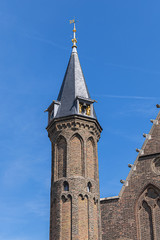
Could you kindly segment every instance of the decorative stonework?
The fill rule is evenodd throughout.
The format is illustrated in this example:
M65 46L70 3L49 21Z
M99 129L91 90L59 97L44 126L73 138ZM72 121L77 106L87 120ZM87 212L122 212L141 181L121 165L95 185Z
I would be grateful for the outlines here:
M160 175L160 157L159 157L157 158L156 158L153 160L151 165L153 166L151 166L153 171L157 174Z
M53 120L47 127L48 135L49 137L54 134L55 134L59 131L66 130L64 129L69 129L73 131L80 130L84 130L84 129L91 132L92 134L96 136L97 140L98 141L100 137L100 132L101 134L102 129L97 120L86 118L79 116L72 116L74 117L69 117L66 119Z

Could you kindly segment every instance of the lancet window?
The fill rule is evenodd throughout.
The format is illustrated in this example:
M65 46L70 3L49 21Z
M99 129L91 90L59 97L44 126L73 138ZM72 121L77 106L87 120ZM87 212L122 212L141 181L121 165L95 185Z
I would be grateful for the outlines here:
M149 185L144 191L141 195L138 201L138 210L137 208L139 227L139 239L142 240L156 240L160 239L157 237L160 236L160 227L159 223L160 219L160 190L154 186L153 185Z

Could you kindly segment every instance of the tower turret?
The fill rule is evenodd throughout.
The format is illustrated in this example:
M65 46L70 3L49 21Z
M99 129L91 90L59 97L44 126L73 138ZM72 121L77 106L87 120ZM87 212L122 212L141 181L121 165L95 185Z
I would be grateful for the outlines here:
M72 20L74 24L73 34L74 32L72 51L68 65L60 91L57 100L52 102L52 103L48 108L48 123L47 130L52 146L51 201L50 216L50 240L101 240L101 224L100 209L99 186L98 166L97 145L102 129L97 120L93 104L95 101L91 99L86 84L78 57L76 42L77 42L75 34L76 33L75 22L76 21Z

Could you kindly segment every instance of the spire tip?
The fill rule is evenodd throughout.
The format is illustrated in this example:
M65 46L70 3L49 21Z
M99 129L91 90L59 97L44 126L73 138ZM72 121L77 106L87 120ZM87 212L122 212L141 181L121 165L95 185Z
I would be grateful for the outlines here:
M77 44L76 33L76 29L75 24L77 21L76 22L75 18L72 20L70 20L70 24L74 23L72 24L74 24L73 33L73 37L72 41L73 45L72 48L77 48L76 42Z

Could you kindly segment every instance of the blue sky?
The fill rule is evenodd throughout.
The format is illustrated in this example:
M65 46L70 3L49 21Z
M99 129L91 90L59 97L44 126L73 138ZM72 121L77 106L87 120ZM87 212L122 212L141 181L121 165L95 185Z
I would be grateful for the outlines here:
M47 115L44 111L57 96L64 75L71 51L72 26L68 23L75 15L79 21L77 25L78 53L87 84L92 98L98 101L95 105L97 115L103 131L99 144L99 165L101 197L118 195L121 188L120 179L125 179L129 171L127 165L134 162L137 155L135 149L141 147L144 140L142 136L143 132L148 133L152 125L149 120L155 118L158 113L155 105L160 102L159 90L160 86L160 16L159 12L160 6L160 0L98 0L79 1L49 0L0 0L0 107L1 111L0 124L0 151L1 155L0 168L0 240L49 240L49 204L51 152L49 140L45 128L47 124Z

